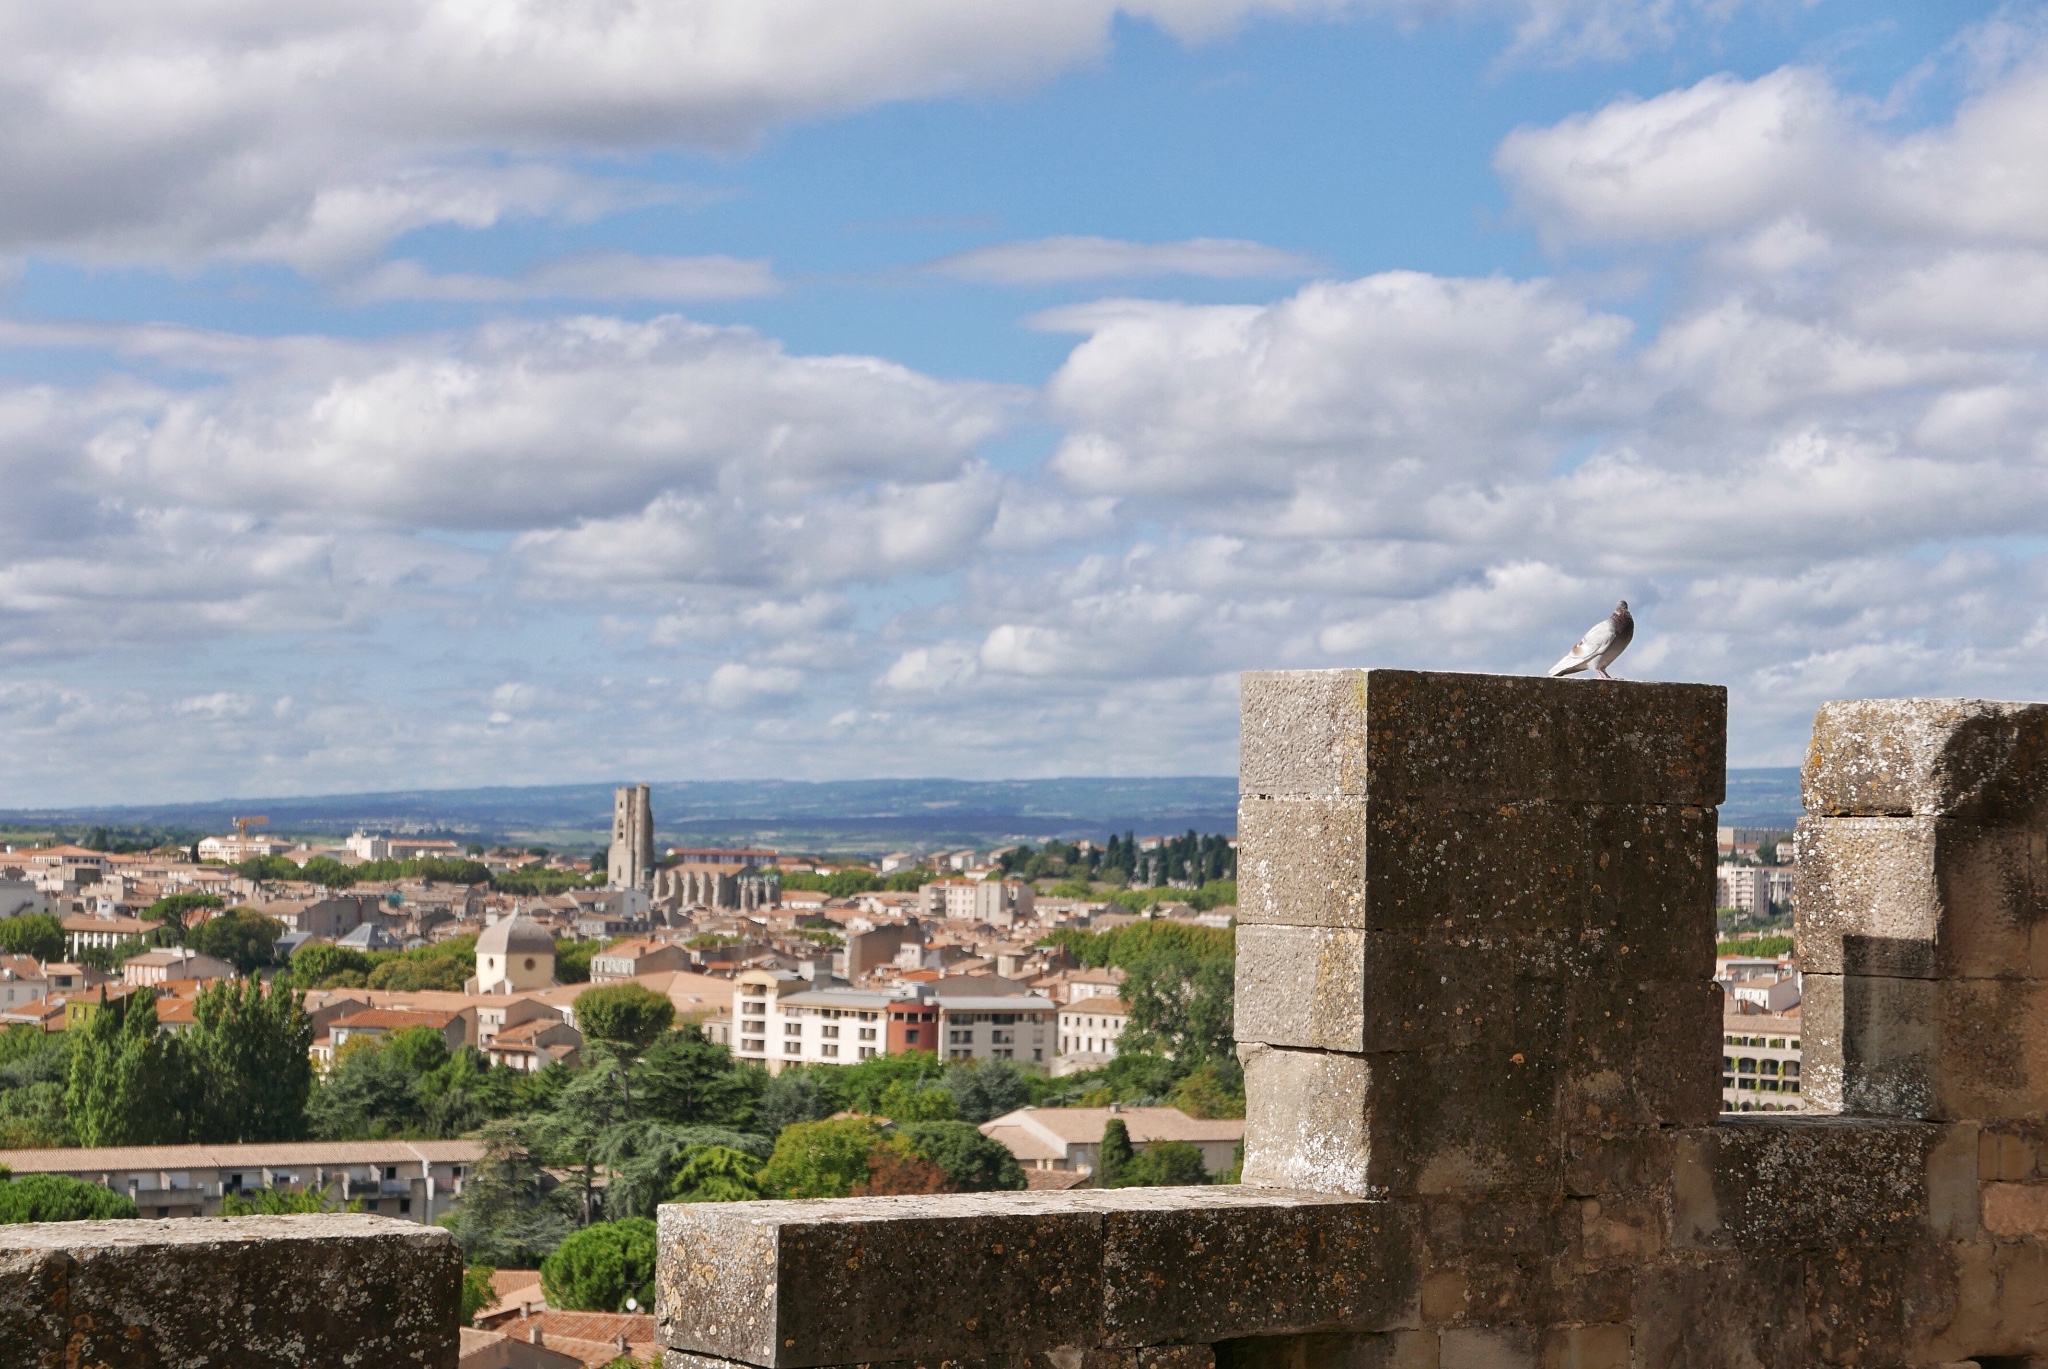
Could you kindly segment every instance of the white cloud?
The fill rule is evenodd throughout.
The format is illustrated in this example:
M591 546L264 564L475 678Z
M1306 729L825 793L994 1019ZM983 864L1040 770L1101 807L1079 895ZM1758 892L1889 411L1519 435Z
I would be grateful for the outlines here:
M1302 255L1248 241L1204 238L1177 242L1139 243L1098 237L1066 236L996 244L952 254L930 263L928 269L963 281L1023 286L1164 276L1188 276L1220 279L1297 277L1315 273L1315 263Z
M1519 129L1502 142L1495 161L1523 210L1553 239L1635 243L1708 238L1795 215L1839 237L2002 246L2048 246L2048 59L2048 44L2036 38L1986 87L1964 102L1947 124L1900 136L1885 131L1872 105L1843 95L1820 70L1789 66L1749 82L1724 74L1645 100L1623 99L1548 127Z
M675 302L753 298L774 294L780 287L768 260L725 257L653 257L630 254L600 254L552 260L513 277L432 272L411 260L394 261L374 269L347 288L350 298L367 301L412 300L487 302L550 299Z
M727 710L754 708L766 703L788 699L800 691L805 680L802 672L784 667L765 667L736 662L726 662L713 670L706 687L706 699L714 707Z
M872 357L794 357L754 333L666 317L640 324L605 318L494 324L461 336L374 344L276 348L274 364L249 370L226 386L166 396L158 412L95 437L92 460L107 478L184 499L271 513L314 506L358 518L446 528L520 528L619 514L680 490L706 497L739 481L758 490L795 494L867 480L945 480L1003 423L1008 392L996 386L943 383Z
M1431 17L1448 10L1522 18L1518 52L1609 58L1672 39L1671 0L1205 0L687 0L535 5L517 0L386 0L372 4L309 3L261 8L210 0L91 0L70 6L15 5L0 13L0 185L34 190L0 198L0 258L37 251L95 261L185 265L220 256L286 261L314 273L340 270L404 231L436 223L478 227L529 214L584 216L670 192L602 182L563 167L579 159L668 147L740 150L778 126L895 101L1017 89L1103 57L1120 17L1153 22L1185 42L1205 41L1259 16L1337 17L1353 11Z

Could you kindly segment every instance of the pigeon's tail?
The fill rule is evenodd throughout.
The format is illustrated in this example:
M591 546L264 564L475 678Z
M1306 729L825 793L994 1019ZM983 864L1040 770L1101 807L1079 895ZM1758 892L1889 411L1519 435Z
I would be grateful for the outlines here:
M1586 670L1587 662L1576 651L1569 653L1552 667L1548 673L1552 677L1559 677Z

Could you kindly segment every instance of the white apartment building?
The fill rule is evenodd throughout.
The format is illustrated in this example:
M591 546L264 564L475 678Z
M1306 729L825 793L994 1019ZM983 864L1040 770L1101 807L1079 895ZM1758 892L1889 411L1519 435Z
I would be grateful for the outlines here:
M1717 907L1739 909L1754 916L1768 916L1772 905L1788 905L1792 899L1793 869L1788 866L1752 866L1724 864L1717 867Z
M1004 927L1016 921L1028 921L1034 916L1035 892L1029 882L1014 880L987 880L947 879L924 885L920 891L920 911L925 917L953 919Z
M198 853L201 861L214 860L235 864L257 857L282 856L292 849L290 842L265 837L230 834L203 838L198 844Z
M369 834L358 830L347 839L346 849L363 861L383 861L391 858L390 842L385 836Z
M1128 1007L1116 996L1095 995L1074 1000L1058 1011L1059 1054L1069 1069L1097 1068L1115 1057L1121 1035L1128 1023Z
M930 1049L943 1060L1006 1059L1048 1065L1056 1054L1056 1004L1040 996L1002 996L943 991L924 984L891 993L845 988L814 988L810 981L786 971L744 971L733 981L732 1050L736 1058L761 1064L773 1074L792 1064L854 1064L878 1054Z
M26 955L0 955L0 1012L42 1001L50 991L50 978L40 963Z

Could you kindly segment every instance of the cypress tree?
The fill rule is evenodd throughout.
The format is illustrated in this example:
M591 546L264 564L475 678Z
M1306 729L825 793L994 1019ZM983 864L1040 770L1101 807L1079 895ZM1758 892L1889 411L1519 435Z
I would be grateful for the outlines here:
M1106 1123L1102 1140L1095 1179L1098 1188L1113 1188L1121 1186L1124 1176L1135 1157L1127 1127L1122 1119L1113 1116Z
M303 996L277 985L266 993L260 981L250 978L217 983L203 992L195 1004L195 1025L185 1045L194 1088L192 1129L196 1139L217 1144L301 1139L306 1131L305 1107L314 1082L309 1052L314 1028L303 1010Z
M173 1144L186 1140L192 1108L191 1079L181 1042L159 1032L154 991L141 989L119 999L107 1000L103 989L100 1006L80 1029L81 1039L74 1044L65 1102L67 1115L82 1146Z

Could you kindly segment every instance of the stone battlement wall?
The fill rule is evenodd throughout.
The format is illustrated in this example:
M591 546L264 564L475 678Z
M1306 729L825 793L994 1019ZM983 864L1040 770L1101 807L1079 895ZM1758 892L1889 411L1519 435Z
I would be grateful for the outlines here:
M811 1369L854 1364L1044 1365L1044 1369L1592 1369L2019 1364L2048 1353L2047 1015L2036 1000L2034 930L2048 906L2048 708L1915 702L1831 706L1817 727L1801 843L1800 920L1810 965L1807 1051L1850 1116L1720 1114L1721 991L1712 981L1715 830L1724 777L1726 693L1718 688L1373 670L1257 673L1244 677L1237 1022L1249 1093L1243 1187L678 1206L662 1209L659 1325L672 1369Z

